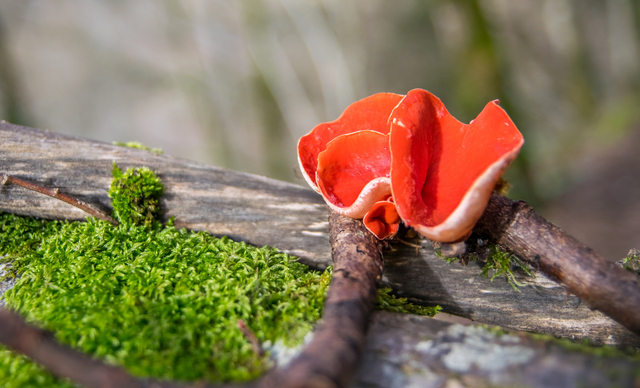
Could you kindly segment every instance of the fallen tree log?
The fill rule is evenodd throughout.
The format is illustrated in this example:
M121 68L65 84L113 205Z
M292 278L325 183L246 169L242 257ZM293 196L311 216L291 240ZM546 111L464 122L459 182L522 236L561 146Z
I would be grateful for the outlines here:
M323 268L330 264L330 245L328 239L327 208L320 197L309 189L253 175L231 171L141 150L121 147L2 123L0 127L0 147L1 173L28 180L73 196L108 211L111 205L107 193L114 161L122 168L146 166L156 171L165 184L166 191L161 204L165 217L175 216L175 226L208 231L215 235L224 235L256 245L271 245L299 257L302 262L314 268ZM476 265L463 266L448 264L428 248L417 250L397 244L396 250L385 255L386 268L384 280L399 293L421 303L442 305L445 311L481 322L513 329L544 333L575 339L589 338L596 343L640 345L640 338L599 312L591 310L575 296L568 296L564 288L539 275L533 280L520 279L528 283L518 294L501 278L492 282L479 276L480 269ZM57 200L11 185L0 188L0 210L45 218L80 220L86 217L85 213Z
M529 387L550 388L573 387L637 387L640 382L637 372L640 362L636 360L604 357L581 352L566 342L537 339L526 334L501 333L486 327L452 324L425 317L403 314L397 314L379 311L374 315L369 332L364 359L355 379L354 387L383 388L417 387L430 388L453 387Z

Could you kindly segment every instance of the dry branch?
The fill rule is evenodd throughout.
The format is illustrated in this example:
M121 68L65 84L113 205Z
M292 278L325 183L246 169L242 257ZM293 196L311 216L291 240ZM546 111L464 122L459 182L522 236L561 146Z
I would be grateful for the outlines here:
M116 387L129 388L146 387L170 388L174 385L157 384L151 381L144 381L131 376L122 368L104 364L66 346L60 344L54 339L52 334L36 327L28 324L18 315L4 308L0 308L0 342L10 348L25 355L44 366L54 374L60 377L66 377L86 387Z
M329 387L346 387L357 370L358 362L364 348L366 332L377 295L377 286L381 279L383 269L383 265L379 242L363 225L361 221L350 219L331 212L330 219L330 236L334 263L332 280L326 298L321 325L314 333L313 340L291 364L282 370L277 370L261 379L255 386L260 388Z
M568 291L576 295L590 307L603 312L634 332L640 335L640 277L604 259L595 252L537 214L532 208L522 201L515 201L493 193L486 211L475 229L489 236L557 282L566 286Z

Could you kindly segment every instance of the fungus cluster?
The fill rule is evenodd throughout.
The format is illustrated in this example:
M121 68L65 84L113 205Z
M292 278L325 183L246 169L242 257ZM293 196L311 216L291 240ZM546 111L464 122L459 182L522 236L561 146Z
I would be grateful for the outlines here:
M438 98L426 90L413 89L406 96L389 93L374 94L350 105L336 121L317 125L311 132L300 139L298 145L298 158L304 177L313 189L321 194L329 206L339 214L354 218L362 218L366 227L380 239L393 236L402 222L433 241L456 242L466 238L484 211L496 182L517 155L524 141L521 134L497 101L489 102L477 118L466 125L453 117Z

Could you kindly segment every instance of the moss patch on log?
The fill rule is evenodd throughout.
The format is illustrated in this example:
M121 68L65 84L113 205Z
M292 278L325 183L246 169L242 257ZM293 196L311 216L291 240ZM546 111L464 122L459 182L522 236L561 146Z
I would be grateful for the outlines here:
M378 289L378 297L376 303L376 309L399 313L404 313L428 316L432 317L442 310L442 307L438 305L434 306L426 306L416 305L408 302L407 298L397 297L391 293L394 291L389 287Z
M626 257L618 262L623 268L629 271L640 275L640 250L633 248L635 249L631 249Z
M139 149L147 151L158 154L163 154L163 150L159 148L151 148L142 144L142 143L135 141L123 142L119 142L116 141L112 142L113 145L125 147Z
M152 171L144 168L122 171L114 165L114 180L110 191L115 215L121 223L117 228L104 221L90 219L86 222L47 221L0 213L0 253L9 265L7 277L17 277L15 286L4 294L6 306L19 312L30 322L52 331L58 340L91 355L125 367L136 375L178 380L241 381L254 378L272 366L271 358L257 355L237 325L241 318L261 342L283 342L289 346L299 345L321 314L326 290L331 278L331 271L315 272L296 262L295 258L269 247L258 248L224 238L218 239L205 232L178 230L170 223L164 226L156 219L158 213L157 200L162 192L162 184ZM70 383L56 378L26 358L0 347L0 379L5 387L72 387ZM391 311L433 314L438 310L415 306L382 290L377 305Z
M467 240L467 251L459 257L446 257L437 251L435 252L449 263L459 261L462 265L466 265L471 261L476 261L482 268L481 275L493 281L496 277L504 277L514 290L520 292L519 287L523 286L517 279L514 271L520 270L527 276L534 277L527 264L511 253L508 252L496 244L488 243L474 235ZM482 244L477 243L476 241L482 241Z
M114 162L113 169L113 178L109 192L109 196L112 200L113 212L116 219L122 224L142 225L146 227L151 227L156 220L160 212L158 201L164 190L163 184L153 171L145 167L137 168L130 168L123 172Z
M84 352L127 367L133 374L180 380L245 380L255 377L270 366L268 360L256 355L238 327L238 320L242 319L261 341L285 339L292 345L300 341L320 316L329 277L309 271L291 257L272 248L257 248L223 238L218 240L206 233L194 233L169 226L150 230L144 226L125 225L115 228L106 222L91 220L85 223L55 222L56 233L49 234L33 253L14 259L21 275L15 286L5 294L7 306L18 311L30 321L54 332L60 341L78 348ZM32 382L30 373L17 373L16 368L24 362L5 355L0 358L0 379L5 382L20 375Z

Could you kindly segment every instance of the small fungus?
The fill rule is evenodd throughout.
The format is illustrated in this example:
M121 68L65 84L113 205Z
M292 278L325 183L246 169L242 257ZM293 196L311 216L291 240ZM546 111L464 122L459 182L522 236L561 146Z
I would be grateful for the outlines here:
M336 121L320 124L299 140L298 156L303 175L312 188L321 194L329 206L339 214L354 218L362 218L368 229L380 239L394 236L401 221L430 239L443 242L455 242L466 238L484 211L496 182L517 155L524 142L522 135L497 101L491 101L471 124L461 123L450 114L439 99L426 90L414 89L404 96L390 93L375 94L351 104Z

